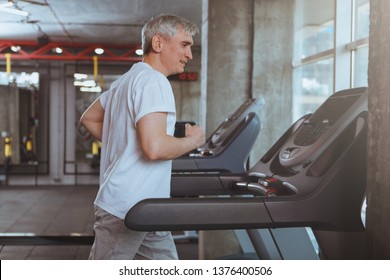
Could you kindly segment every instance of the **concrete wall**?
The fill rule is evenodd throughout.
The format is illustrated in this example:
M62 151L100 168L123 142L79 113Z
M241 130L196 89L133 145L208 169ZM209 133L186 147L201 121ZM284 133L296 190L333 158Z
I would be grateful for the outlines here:
M389 167L390 157L390 147L389 143L390 135L390 127L389 123L390 117L390 66L388 62L390 59L390 34L387 29L390 24L390 6L387 1L375 0L371 0L370 5L371 13L370 17L369 62L369 73L368 77L369 93L368 169L367 192L367 226L369 246L368 258L379 259L390 259L390 188L390 171Z

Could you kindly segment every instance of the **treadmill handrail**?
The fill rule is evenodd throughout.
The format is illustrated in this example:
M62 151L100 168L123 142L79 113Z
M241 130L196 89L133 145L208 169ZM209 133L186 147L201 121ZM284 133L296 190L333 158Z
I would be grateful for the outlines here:
M246 197L238 197L234 198L230 197L219 197L217 198L177 198L155 199L146 199L138 203L129 210L125 218L125 225L132 230L143 231L170 230L208 230L231 229L244 229L251 228L272 227L272 221L265 206L260 198ZM253 213L253 215L248 215L248 213Z

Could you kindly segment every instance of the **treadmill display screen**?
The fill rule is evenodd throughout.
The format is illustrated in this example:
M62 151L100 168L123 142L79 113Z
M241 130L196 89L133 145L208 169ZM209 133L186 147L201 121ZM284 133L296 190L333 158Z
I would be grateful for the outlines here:
M353 95L349 96L337 97L330 98L315 112L309 120L304 123L302 128L294 140L294 144L300 146L306 146L311 145L324 133L340 118L347 108L348 108L360 97L357 95Z
M245 112L255 100L253 99L247 101L240 106L234 113L227 118L225 120L212 135L209 139L211 146L215 146L220 143L224 140L224 138L228 137L231 132L232 131L229 131L230 127L234 124L238 124L237 119L243 116Z

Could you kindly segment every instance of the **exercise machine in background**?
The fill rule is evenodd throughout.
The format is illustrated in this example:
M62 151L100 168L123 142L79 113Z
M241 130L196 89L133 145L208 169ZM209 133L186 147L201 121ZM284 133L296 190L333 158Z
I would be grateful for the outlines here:
M248 99L240 105L238 109L224 120L214 132L210 136L201 147L177 159L173 160L172 168L174 173L187 172L243 172L247 170L247 162L250 152L261 129L261 124L259 114L262 103L259 99Z

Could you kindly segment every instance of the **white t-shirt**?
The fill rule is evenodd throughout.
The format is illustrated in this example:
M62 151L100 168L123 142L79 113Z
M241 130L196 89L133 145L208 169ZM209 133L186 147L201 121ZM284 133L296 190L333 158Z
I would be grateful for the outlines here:
M138 121L147 114L155 112L167 112L167 134L173 135L176 121L175 101L171 85L165 76L144 62L141 62L133 65L131 69L111 85L110 89L100 96L100 102L105 111L104 117L100 169L100 187L95 202L97 206L117 217L123 219L130 208L140 201L147 198L166 198L170 196L171 160L164 160L152 161L144 155L137 140L136 126Z

